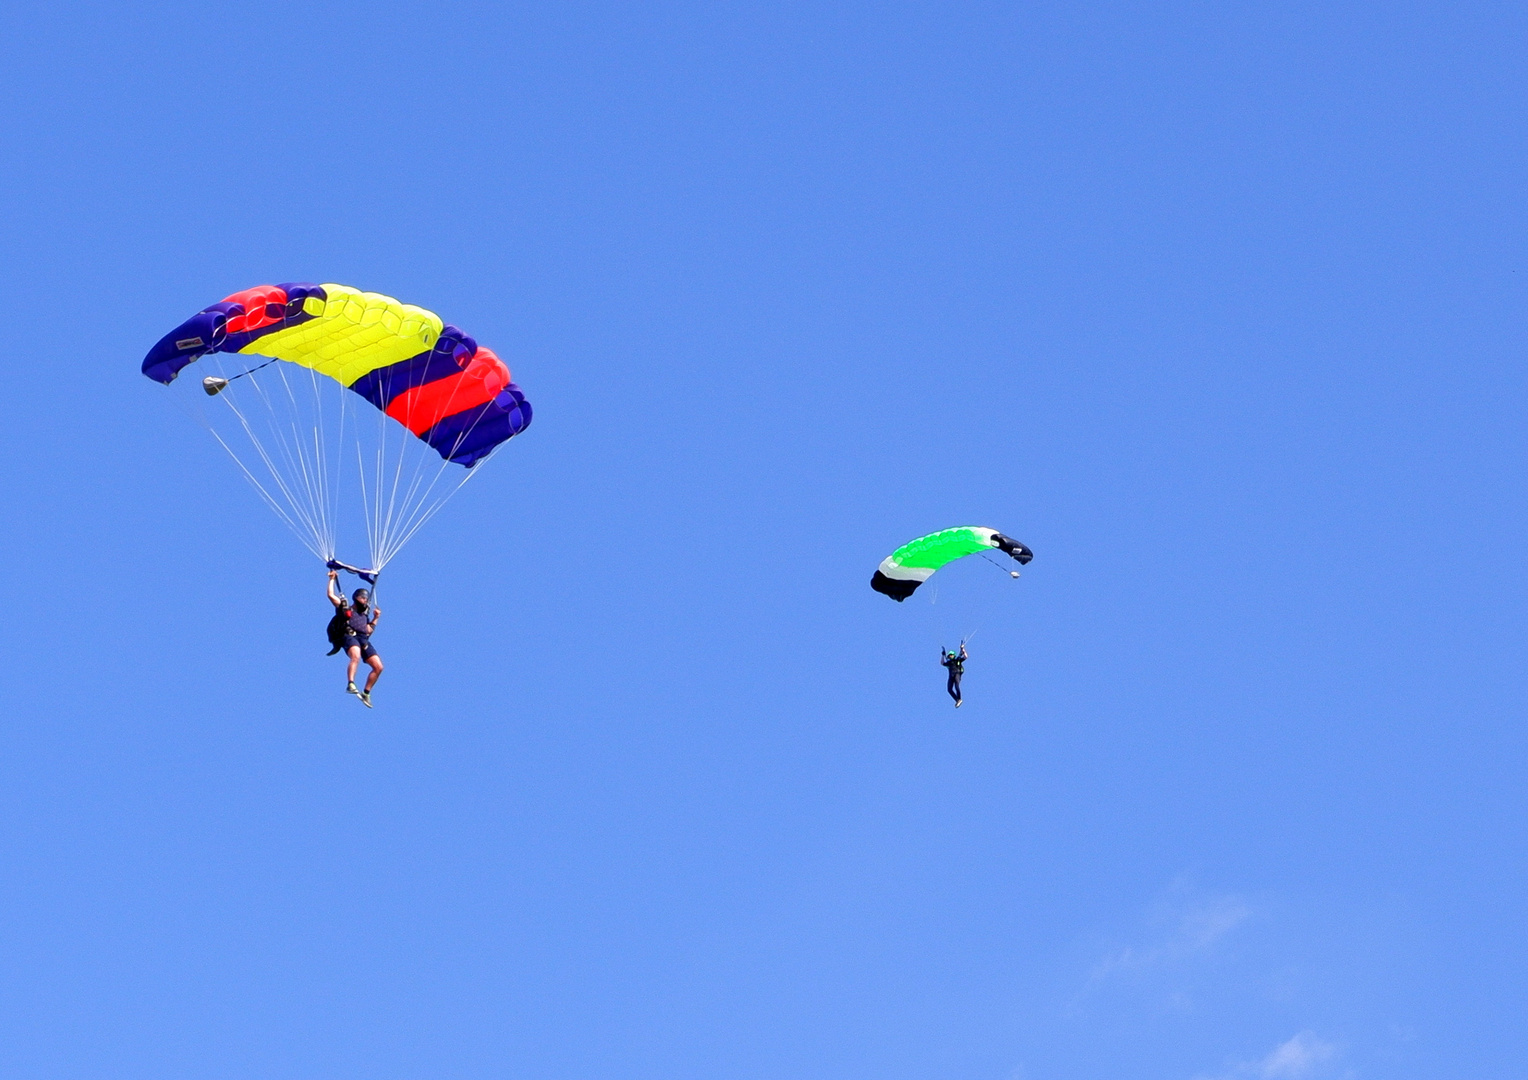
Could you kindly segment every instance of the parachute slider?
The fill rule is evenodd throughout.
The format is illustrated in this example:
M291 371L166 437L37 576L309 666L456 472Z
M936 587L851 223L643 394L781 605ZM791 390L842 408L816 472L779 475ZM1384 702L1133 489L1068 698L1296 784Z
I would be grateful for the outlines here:
M203 379L203 389L210 396L216 395L229 386L231 382L250 375L277 362L275 358L228 378L222 378L215 376L208 376Z

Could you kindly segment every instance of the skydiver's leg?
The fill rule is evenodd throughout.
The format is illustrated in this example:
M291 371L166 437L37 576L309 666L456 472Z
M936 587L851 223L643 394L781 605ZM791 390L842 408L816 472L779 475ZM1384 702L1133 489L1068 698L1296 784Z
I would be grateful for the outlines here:
M361 649L358 644L349 646L346 651L348 657L347 678L347 684L353 685L361 657Z
M947 690L949 694L958 706L961 702L960 677L957 673L951 672L948 677Z
M371 670L365 685L365 692L369 694L379 678L384 666L379 654L373 653L366 661Z

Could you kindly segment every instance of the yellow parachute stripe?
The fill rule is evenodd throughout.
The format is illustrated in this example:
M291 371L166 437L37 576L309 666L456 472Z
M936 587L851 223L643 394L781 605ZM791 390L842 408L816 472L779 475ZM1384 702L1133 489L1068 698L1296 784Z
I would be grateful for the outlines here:
M305 310L316 317L306 322L256 339L239 352L267 356L307 366L348 386L365 374L431 349L441 333L443 321L432 312L377 293L364 292L347 286L324 283L327 302L310 297L305 301Z

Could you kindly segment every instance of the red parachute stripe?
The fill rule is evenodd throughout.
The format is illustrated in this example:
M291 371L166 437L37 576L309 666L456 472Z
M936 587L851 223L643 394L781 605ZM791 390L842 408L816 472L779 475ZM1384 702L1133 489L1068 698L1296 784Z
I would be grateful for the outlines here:
M422 435L445 417L485 404L498 395L511 380L509 370L491 350L479 346L460 374L448 376L406 391L393 399L386 410L387 414L407 427L416 435Z
M285 316L286 292L275 286L267 285L248 289L225 298L224 303L239 303L244 309L245 314L230 316L227 321L226 332L232 334L257 330L275 323Z

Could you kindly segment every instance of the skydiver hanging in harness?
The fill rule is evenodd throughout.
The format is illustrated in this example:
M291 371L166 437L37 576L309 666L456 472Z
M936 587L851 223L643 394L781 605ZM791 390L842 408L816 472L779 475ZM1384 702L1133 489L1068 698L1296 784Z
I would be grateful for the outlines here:
M327 597L336 609L336 614L330 625L330 642L336 646L329 655L343 648L348 657L346 693L357 694L366 707L372 707L371 692L383 670L383 662L369 640L380 617L380 610L371 608L369 592L363 588L355 589L352 600L347 601L337 588L338 571L330 569L328 574ZM364 660L371 669L364 688L358 691L354 680L359 664Z
M957 652L953 651L946 652L941 646L941 665L948 669L947 691L954 701L956 708L960 707L962 703L960 684L963 673L963 664L969 658L964 641Z

